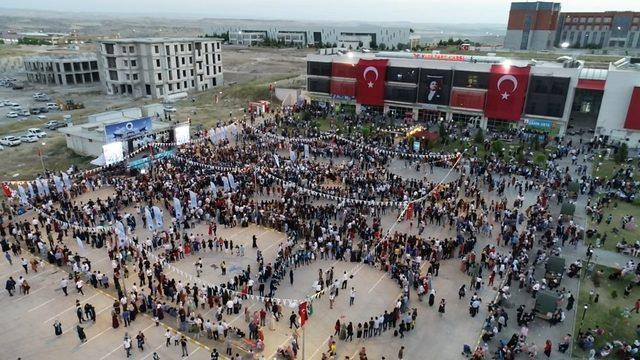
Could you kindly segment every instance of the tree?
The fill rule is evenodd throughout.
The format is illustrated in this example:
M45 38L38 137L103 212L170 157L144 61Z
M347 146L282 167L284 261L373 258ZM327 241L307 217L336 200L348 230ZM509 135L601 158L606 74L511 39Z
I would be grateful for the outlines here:
M378 48L381 51L383 51L387 49L386 45L383 43L379 45Z
M484 141L484 137L483 130L479 128L474 137L474 142L480 144L482 144Z
M376 50L378 47L377 43L376 43L375 39L370 41L370 48Z
M628 157L628 146L627 144L623 142L619 147L615 154L614 155L614 160L618 163L623 163L627 161Z
M443 144L447 144L448 142L448 137L449 135L447 130L443 122L440 122L438 132Z

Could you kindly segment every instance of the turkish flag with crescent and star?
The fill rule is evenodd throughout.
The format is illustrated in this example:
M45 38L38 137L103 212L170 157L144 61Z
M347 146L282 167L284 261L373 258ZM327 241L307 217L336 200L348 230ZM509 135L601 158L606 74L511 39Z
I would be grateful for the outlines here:
M301 328L305 323L308 317L307 308L307 302L303 302L299 304L299 308L300 324Z
M499 65L492 65L489 82L486 105L484 113L487 118L514 121L519 121L524 107L528 85L530 70L530 66L523 67Z
M384 101L386 69L388 63L388 59L359 59L356 69L357 80L356 99L358 103L367 105L384 106Z

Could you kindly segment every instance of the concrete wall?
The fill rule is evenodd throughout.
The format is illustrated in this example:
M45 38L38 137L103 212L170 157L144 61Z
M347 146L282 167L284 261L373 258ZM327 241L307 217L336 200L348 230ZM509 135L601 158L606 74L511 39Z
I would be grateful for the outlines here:
M507 30L504 41L504 48L511 50L520 50L523 30Z
M71 135L65 134L66 143L68 148L81 155L99 157L102 153L102 145L104 145L104 142L94 141L89 141L89 139Z
M623 141L627 138L629 147L634 148L638 148L640 139L640 131L623 129L633 90L635 86L640 86L640 72L636 71L609 71L607 77L603 99L596 126L596 134L608 136L613 139Z

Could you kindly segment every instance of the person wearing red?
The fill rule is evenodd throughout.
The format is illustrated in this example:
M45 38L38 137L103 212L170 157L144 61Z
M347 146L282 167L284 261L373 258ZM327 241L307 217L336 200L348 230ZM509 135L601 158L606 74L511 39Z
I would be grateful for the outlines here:
M544 354L548 357L550 357L551 352L552 348L552 343L548 338L545 343L544 350Z

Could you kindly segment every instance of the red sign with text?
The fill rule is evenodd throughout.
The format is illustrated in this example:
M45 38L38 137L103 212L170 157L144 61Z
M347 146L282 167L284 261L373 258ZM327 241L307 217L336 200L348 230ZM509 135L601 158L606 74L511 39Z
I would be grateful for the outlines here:
M524 107L529 78L530 70L530 66L522 67L499 65L492 65L485 109L485 116L489 118L512 121L519 121Z
M458 89L453 89L452 91L450 105L452 107L481 110L484 108L486 91L477 91Z
M356 99L359 104L379 106L384 105L384 96L385 86L386 68L389 60L381 59L370 60L360 59L356 67L357 81Z

